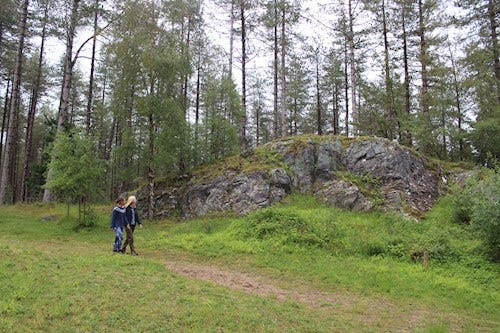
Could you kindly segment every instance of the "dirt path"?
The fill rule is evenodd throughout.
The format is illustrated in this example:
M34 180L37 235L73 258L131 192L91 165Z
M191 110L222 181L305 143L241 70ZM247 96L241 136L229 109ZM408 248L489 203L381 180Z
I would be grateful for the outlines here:
M164 252L158 251L144 251L137 259L144 259L164 263L167 269L178 275L193 279L204 281L236 291L284 302L295 302L322 312L324 316L335 316L346 322L351 322L365 323L367 331L380 332L414 332L417 328L434 327L446 327L449 331L456 332L468 331L487 332L492 331L485 328L485 323L462 312L454 314L430 305L417 305L402 301L397 302L386 298L369 295L365 296L344 290L333 290L323 291L317 290L308 285L290 281L282 281L254 273L243 272L236 268L221 267L213 264L193 263L189 257L185 257L181 254L170 253L167 260ZM71 251L103 253L104 247L91 247L81 244L71 244L70 248L67 242L52 241L50 242L31 242L36 243L39 250L49 253L54 253L54 249L65 249L56 253ZM486 327L495 327L494 323Z
M177 274L185 277L207 281L230 289L264 297L268 297L282 301L288 301L297 302L337 316L341 316L346 319L364 322L370 328L376 331L411 332L420 327L424 327L433 323L448 323L450 329L455 333L463 330L462 324L465 319L458 315L452 317L449 313L444 313L436 309L429 309L415 306L411 304L397 304L386 299L367 297L349 293L332 291L326 292L314 290L306 286L296 286L284 288L278 287L280 283L269 278L213 266L175 261L170 260L165 263L166 267Z

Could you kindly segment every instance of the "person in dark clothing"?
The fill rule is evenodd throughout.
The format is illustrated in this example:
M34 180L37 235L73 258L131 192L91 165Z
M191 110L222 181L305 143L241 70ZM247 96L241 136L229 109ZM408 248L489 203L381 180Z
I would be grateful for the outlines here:
M119 197L116 201L116 205L113 209L111 217L111 222L110 227L115 233L115 240L113 246L113 252L120 252L122 244L123 238L123 228L126 224L126 218L125 213L126 211L125 206L125 202L126 202L124 197Z
M131 255L139 255L135 250L134 243L134 237L133 235L136 225L139 225L140 228L142 228L142 224L140 220L139 216L137 212L137 200L135 196L130 196L125 204L126 210L125 214L126 218L126 239L121 250L122 254L126 252L127 245L130 245Z

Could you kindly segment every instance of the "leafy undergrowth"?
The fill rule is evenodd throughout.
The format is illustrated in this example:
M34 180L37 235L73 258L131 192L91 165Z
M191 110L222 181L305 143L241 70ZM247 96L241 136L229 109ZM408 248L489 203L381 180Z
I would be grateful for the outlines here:
M98 219L94 228L75 230L73 219L66 216L65 207L40 205L4 207L0 220L0 327L8 331L70 331L77 327L79 331L115 331L125 328L135 331L219 332L224 331L280 332L413 331L421 332L476 331L494 332L500 330L500 268L486 259L482 242L461 225L452 222L452 199L444 198L420 222L390 214L362 214L329 208L306 196L292 196L285 203L241 217L219 215L190 221L145 222L145 227L136 231L136 244L141 257L115 255L111 253L113 234L108 228L110 207L97 207ZM300 291L302 296L286 300L231 289L213 283L178 275L164 265L166 260L175 261L177 265L196 263L210 268L217 267L267 278L281 290ZM306 295L335 293L338 305L311 306L300 298ZM424 251L429 254L430 260L427 269L422 264Z

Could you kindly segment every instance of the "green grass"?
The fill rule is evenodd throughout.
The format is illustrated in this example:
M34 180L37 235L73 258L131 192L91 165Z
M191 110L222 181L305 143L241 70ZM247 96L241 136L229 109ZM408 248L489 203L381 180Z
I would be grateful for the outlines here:
M452 222L451 200L445 197L420 221L384 213L364 214L329 208L307 196L291 196L285 203L242 217L220 215L188 221L145 221L145 227L136 232L136 244L141 256L136 257L111 254L113 234L108 228L110 207L96 207L99 218L95 227L76 231L74 219L66 217L66 206L37 205L2 207L0 246L0 331L31 332L108 331L179 332L385 332L405 330L419 332L496 332L500 330L500 268L485 259L481 242L464 227ZM184 277L169 270L165 264L168 260L212 266L259 276L278 288L303 295L327 295L316 306L295 296L285 300L240 292L209 282ZM418 257L415 263L410 257L420 251L427 251L430 255L429 267L424 269ZM41 219L47 216L55 217L47 221ZM72 206L71 217L77 213Z

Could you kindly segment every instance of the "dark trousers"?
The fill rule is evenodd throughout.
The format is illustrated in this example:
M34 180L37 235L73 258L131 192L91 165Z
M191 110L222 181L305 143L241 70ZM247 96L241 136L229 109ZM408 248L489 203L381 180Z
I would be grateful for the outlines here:
M123 245L122 251L125 252L126 250L127 245L129 245L132 254L135 254L134 241L133 235L135 227L135 225L132 225L130 229L126 228L125 227L126 233L126 239Z

